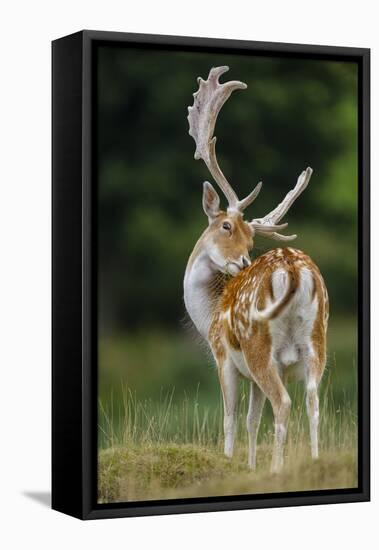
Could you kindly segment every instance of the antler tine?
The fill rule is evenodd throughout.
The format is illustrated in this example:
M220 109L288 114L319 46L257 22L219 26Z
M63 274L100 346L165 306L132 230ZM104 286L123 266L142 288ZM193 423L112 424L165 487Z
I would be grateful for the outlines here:
M276 232L275 232L270 235L270 237L271 239L279 241L283 241L288 242L286 241L291 241L297 238L297 236L296 234L290 235L282 235Z
M281 203L273 210L263 218L252 220L249 225L255 230L255 233L280 241L290 241L295 239L298 235L290 235L288 236L277 233L279 226L274 227L285 215L294 202L305 189L310 181L313 171L309 166L305 171L302 172L298 178L296 185L291 191L289 191ZM270 229L273 230L271 233Z
M216 139L213 135L216 122L219 113L222 107L234 90L247 88L246 84L239 81L231 81L221 84L219 82L219 77L230 69L226 66L222 66L211 69L206 81L199 77L198 79L199 87L198 91L193 94L194 98L194 104L188 108L189 133L194 139L196 144L195 159L203 159L214 179L224 194L228 201L229 207L236 208L239 202L237 195L221 170L217 162L215 147Z
M242 200L238 202L237 206L238 210L242 212L244 210L256 199L262 187L262 182L259 182L250 194Z
M261 219L261 223L276 223L281 220L298 197L304 191L308 184L312 175L313 171L309 166L305 171L302 172L298 178L296 185L293 189L289 191L282 202L273 210L263 218Z

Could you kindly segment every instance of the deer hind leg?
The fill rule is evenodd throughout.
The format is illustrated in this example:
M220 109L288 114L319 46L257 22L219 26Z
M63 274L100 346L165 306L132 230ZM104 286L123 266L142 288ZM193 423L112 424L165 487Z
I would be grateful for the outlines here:
M234 443L236 427L236 410L238 395L238 371L230 358L226 357L224 361L218 365L218 373L223 397L224 409L224 452L227 457L231 458L233 455Z
M283 466L284 447L286 439L288 422L291 406L291 400L285 387L282 383L275 368L273 379L276 379L273 387L269 389L268 395L273 409L275 421L275 433L273 454L272 458L271 471L274 473L280 472Z
M319 406L318 387L316 382L314 378L309 378L306 383L306 403L307 413L309 421L310 436L311 444L311 454L313 459L317 459L319 455L318 454L318 434L319 412Z
M257 439L263 408L265 401L265 395L254 381L250 383L249 407L246 421L249 440L248 461L249 467L254 470L256 469L256 459Z
M319 414L319 402L318 389L324 366L323 362L317 358L313 358L308 361L305 380L306 398L306 406L309 423L311 450L311 455L313 459L317 459L319 455L318 446L318 436Z
M283 463L284 446L286 438L288 423L291 405L291 400L287 391L281 379L274 361L269 361L266 367L252 370L252 374L255 381L270 402L273 410L275 426L274 446L272 458L271 469L272 473L277 473L282 469Z

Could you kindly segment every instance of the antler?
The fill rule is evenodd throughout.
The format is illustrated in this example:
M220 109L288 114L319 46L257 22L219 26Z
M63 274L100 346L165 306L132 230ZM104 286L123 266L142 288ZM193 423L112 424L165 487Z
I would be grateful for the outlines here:
M231 81L221 84L219 82L219 77L230 69L226 66L222 66L211 69L206 81L199 77L198 80L199 87L198 91L193 94L194 98L194 104L188 108L189 133L194 139L196 144L195 159L203 159L210 172L227 199L229 204L229 208L242 212L245 208L255 200L261 188L260 182L251 193L244 199L240 201L237 195L221 170L218 164L215 151L216 139L213 135L218 114L226 101L234 90L248 88L245 83L238 81Z
M276 232L279 227L283 228L287 226L287 224L283 224L282 226L275 226L284 216L297 198L306 188L310 180L313 170L309 167L304 171L302 172L298 178L296 186L290 191L287 194L281 203L277 207L264 217L262 218L252 220L249 224L256 232L254 233L280 241L289 241L295 239L298 235L282 235Z
M195 159L203 159L214 179L228 200L229 208L241 212L257 198L262 186L261 181L246 198L240 200L218 165L215 148L217 138L213 135L218 115L222 107L234 90L248 88L245 83L238 81L231 81L220 84L219 77L230 69L226 66L211 68L206 82L200 76L198 80L199 88L194 94L194 104L188 108L189 133L196 142ZM249 224L254 230L258 234L281 241L289 241L295 239L298 235L282 235L277 232L287 227L288 223L277 225L294 202L307 186L313 171L309 166L298 178L296 186L287 194L282 202L272 211L263 218L253 219Z

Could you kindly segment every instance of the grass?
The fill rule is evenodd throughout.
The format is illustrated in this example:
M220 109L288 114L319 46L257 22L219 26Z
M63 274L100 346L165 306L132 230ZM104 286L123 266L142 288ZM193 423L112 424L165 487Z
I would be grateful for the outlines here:
M197 397L174 400L174 390L162 396L158 402L147 400L140 401L127 388L123 388L123 404L115 409L111 401L107 408L99 403L99 434L102 447L99 451L98 470L98 499L100 503L239 494L253 494L353 487L357 486L357 427L355 407L349 401L335 405L329 377L323 387L320 411L320 457L316 462L310 459L308 428L303 392L299 385L294 385L290 390L293 404L289 426L285 455L285 466L282 473L274 475L270 474L270 465L273 435L273 425L270 407L267 403L261 426L257 459L259 464L255 473L247 468L247 438L245 426L247 407L247 385L243 385L237 413L238 423L235 454L231 461L223 455L222 412L221 399L217 406L208 407L199 403Z

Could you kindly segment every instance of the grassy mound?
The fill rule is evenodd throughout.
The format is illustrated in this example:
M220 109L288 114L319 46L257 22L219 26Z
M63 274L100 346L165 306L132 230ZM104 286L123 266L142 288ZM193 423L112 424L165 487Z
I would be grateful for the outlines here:
M202 448L191 445L172 445L155 445L137 446L126 448L117 447L101 451L99 455L99 502L129 501L146 499L161 498L171 492L194 486L198 486L213 479L221 479L226 476L238 472L248 472L247 467L240 463L234 464L226 458L213 449Z
M124 447L115 447L100 451L98 473L98 499L99 503L157 499L246 494L254 494L274 492L356 487L357 471L355 452L348 450L342 450L338 452L324 452L318 461L311 461L308 449L299 448L286 457L286 464L282 474L270 475L269 465L272 448L265 445L260 448L258 456L259 466L257 472L251 472L246 466L246 454L238 450L233 460L229 460L215 447L203 447L194 445L160 444L138 445Z

